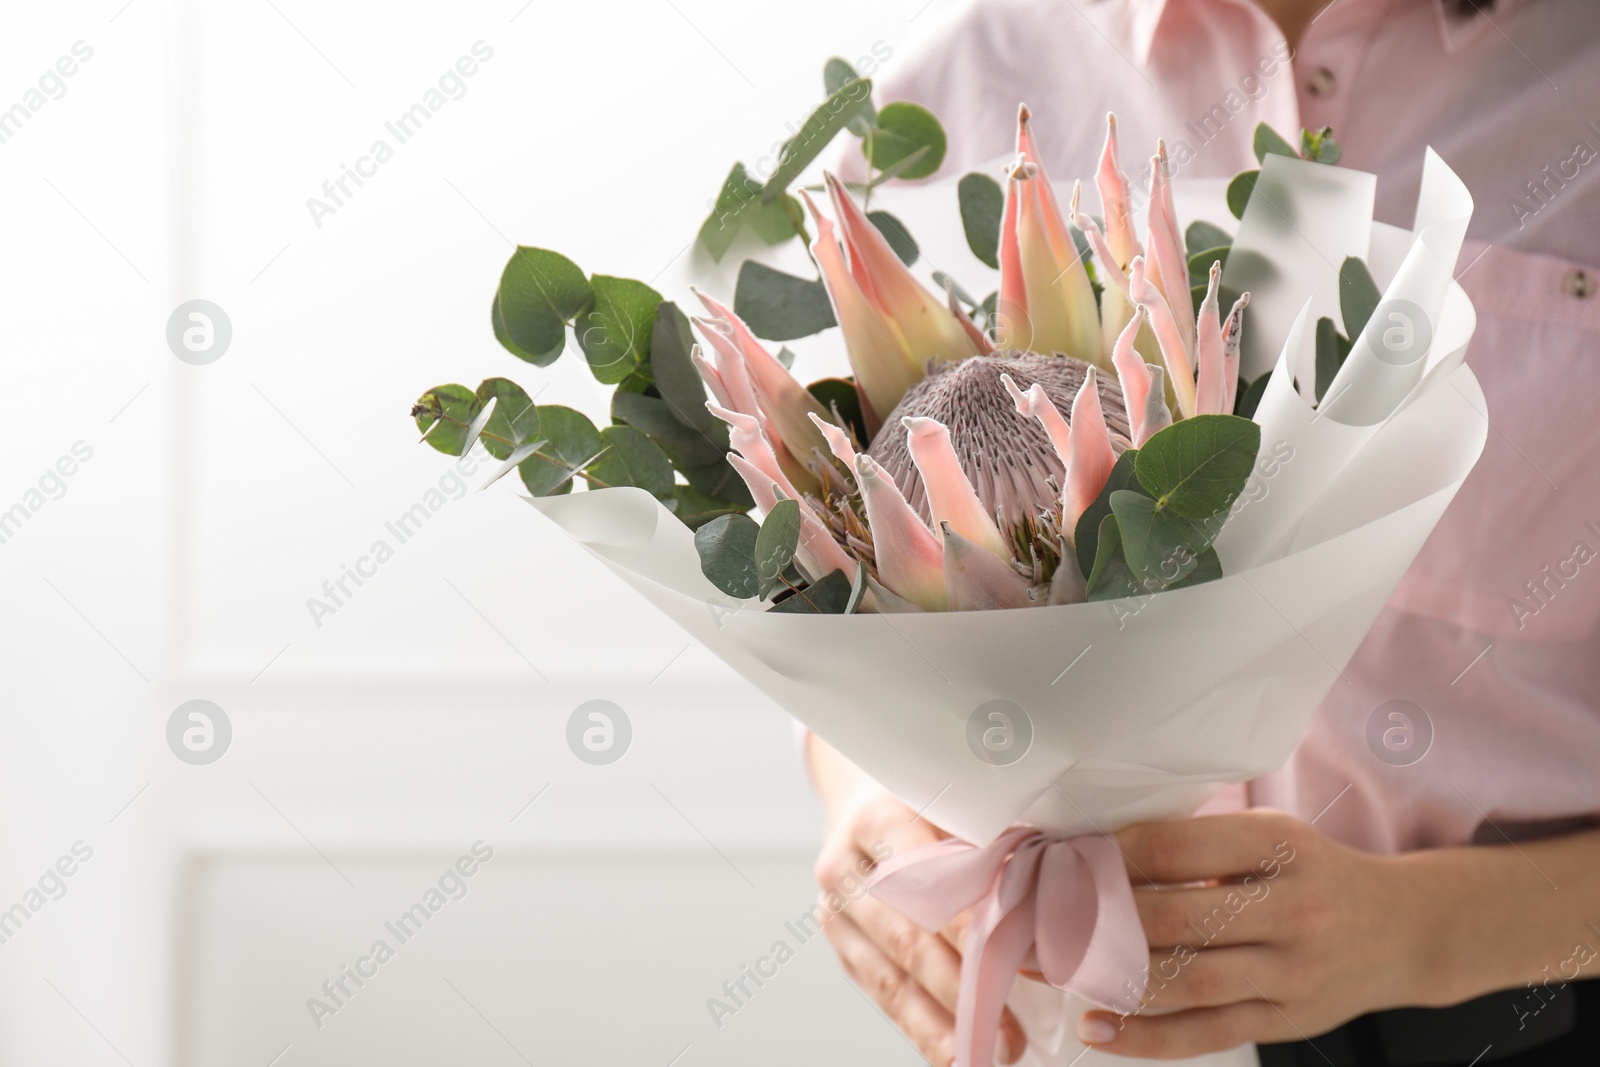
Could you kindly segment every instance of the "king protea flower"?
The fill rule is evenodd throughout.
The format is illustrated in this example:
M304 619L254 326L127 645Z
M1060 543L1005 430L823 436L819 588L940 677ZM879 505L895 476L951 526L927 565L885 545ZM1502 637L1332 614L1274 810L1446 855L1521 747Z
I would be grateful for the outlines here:
M781 499L797 500L802 516L797 562L811 580L865 565L876 610L970 610L1077 602L1085 595L1074 546L1077 521L1102 492L1120 452L1143 443L1176 418L1232 412L1244 297L1224 320L1217 305L1218 269L1212 268L1206 299L1195 317L1163 150L1158 150L1148 215L1148 256L1133 231L1127 181L1118 164L1114 120L1110 126L1098 179L1106 220L1105 231L1078 210L1078 188L1070 200L1070 221L1086 234L1107 282L1099 302L1041 161L1023 107L1002 224L997 338L983 334L946 293L943 300L917 281L837 179L826 179L833 219L806 198L817 225L812 250L833 304L853 368L867 440L838 411L825 409L726 306L697 292L708 315L694 321L711 355L697 347L694 359L712 397L708 408L730 426L731 462L764 512ZM1139 348L1153 336L1162 363L1147 363Z

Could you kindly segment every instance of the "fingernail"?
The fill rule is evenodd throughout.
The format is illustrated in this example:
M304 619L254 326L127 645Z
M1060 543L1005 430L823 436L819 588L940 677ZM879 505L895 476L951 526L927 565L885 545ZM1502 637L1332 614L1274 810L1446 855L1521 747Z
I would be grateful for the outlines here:
M1107 1044L1116 1037L1116 1027L1105 1018L1086 1014L1081 1017L1077 1025L1077 1035L1080 1041L1089 1045Z

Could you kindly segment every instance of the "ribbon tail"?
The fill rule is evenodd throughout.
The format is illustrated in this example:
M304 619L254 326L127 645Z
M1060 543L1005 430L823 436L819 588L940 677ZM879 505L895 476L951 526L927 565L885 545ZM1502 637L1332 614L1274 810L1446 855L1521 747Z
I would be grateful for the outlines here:
M1035 896L1029 893L1010 911L993 895L983 905L984 914L976 919L970 929L961 966L956 1031L957 1067L988 1067L994 1062L1000 1019L1018 971L1033 945L1036 910Z
M1099 1007L1126 1014L1137 1010L1145 992L1148 980L1149 947L1145 937L1122 854L1111 839L1098 836L1085 836L1073 839L1069 845L1083 858L1093 878L1096 904L1092 932L1080 966L1065 988Z

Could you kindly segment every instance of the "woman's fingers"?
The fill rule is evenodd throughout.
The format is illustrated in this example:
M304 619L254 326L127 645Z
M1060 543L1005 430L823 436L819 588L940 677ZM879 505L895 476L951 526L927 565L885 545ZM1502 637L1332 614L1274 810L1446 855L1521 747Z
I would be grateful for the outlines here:
M1280 986L1281 962L1271 949L1259 946L1243 946L1202 951L1153 951L1150 955L1150 972L1143 1007L1162 1012L1184 1009L1212 1007L1263 999Z
M948 1010L955 1011L959 986L960 956L939 935L927 933L904 916L874 898L865 897L850 907L850 918L895 965L906 972Z
M1149 944L1157 949L1185 946L1196 950L1236 945L1265 943L1287 932L1280 909L1268 900L1274 891L1272 883L1252 877L1243 883L1206 887L1171 889L1135 889L1134 899Z
M937 1067L947 1067L955 1061L954 1016L876 945L847 913L830 916L824 930L850 976L912 1042L921 1054Z
M1274 1005L1261 999L1222 1007L1192 1009L1168 1015L1142 1015L1120 1016L1103 1012L1089 1012L1078 1022L1078 1036L1085 1044L1122 1056L1156 1059L1182 1059L1230 1049L1250 1041L1293 1040L1300 1036Z
M1173 885L1212 879L1237 880L1249 877L1271 880L1296 856L1294 841L1299 835L1299 821L1275 811L1261 809L1234 814L1197 817L1185 820L1139 823L1121 830L1115 837L1135 884Z

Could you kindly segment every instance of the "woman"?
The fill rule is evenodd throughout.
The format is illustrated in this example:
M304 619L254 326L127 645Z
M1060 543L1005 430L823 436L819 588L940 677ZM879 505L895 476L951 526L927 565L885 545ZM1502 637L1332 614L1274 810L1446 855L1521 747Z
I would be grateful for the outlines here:
M1469 359L1487 394L1492 430L1483 457L1282 772L1248 784L1232 813L1130 827L1119 835L1152 951L1152 1011L1128 1017L1093 1010L1068 1023L1088 1046L1125 1057L1182 1058L1259 1042L1264 1063L1560 1063L1572 1049L1592 1063L1599 1024L1600 913L1600 543L1600 257L1600 6L1585 0L1207 0L994 0L965 6L880 82L878 97L926 104L951 132L944 173L962 173L1008 155L1015 106L1029 102L1051 173L1066 178L1093 174L1107 110L1118 113L1125 148L1165 138L1181 177L1223 177L1255 165L1250 136L1259 121L1285 133L1331 125L1349 166L1378 174L1377 218L1409 227L1426 145L1432 145L1468 184L1478 205L1457 275L1479 312ZM827 926L844 966L933 1063L950 1063L961 929L930 935L870 897L853 904ZM813 736L806 747L829 824L816 875L826 891L886 842L897 851L934 840L938 833ZM1236 913L1217 912L1227 881L1289 849L1271 893ZM1007 1014L996 1058L1012 1064L1025 1052L1024 1029Z

